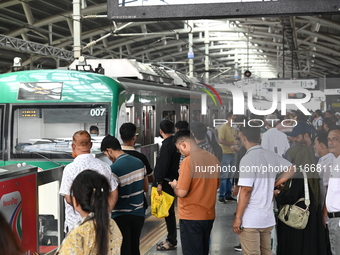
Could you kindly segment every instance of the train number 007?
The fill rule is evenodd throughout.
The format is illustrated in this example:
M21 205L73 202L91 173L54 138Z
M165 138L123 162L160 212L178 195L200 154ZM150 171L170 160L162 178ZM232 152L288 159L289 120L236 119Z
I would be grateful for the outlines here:
M104 114L106 110L105 108L99 108L95 109L91 109L90 111L90 115L92 116L96 116L96 117L100 116L104 116Z

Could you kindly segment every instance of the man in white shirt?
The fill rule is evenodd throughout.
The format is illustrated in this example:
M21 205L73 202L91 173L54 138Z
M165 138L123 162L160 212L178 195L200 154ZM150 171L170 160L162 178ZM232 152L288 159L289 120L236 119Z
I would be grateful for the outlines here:
M336 125L340 125L340 112L336 112L335 115L336 121Z
M340 125L334 127L329 131L328 136L328 147L330 152L333 153L336 159L334 160L331 174L329 180L326 198L325 208L327 209L324 211L328 213L329 221L328 225L329 231L329 235L331 246L331 250L333 255L340 255L340 201Z
M294 167L290 162L273 152L264 149L259 145L260 135L260 127L250 127L248 126L241 129L241 138L243 145L247 150L247 152L240 162L240 173L238 185L240 186L238 198L238 204L233 225L233 231L239 235L243 254L248 255L253 254L272 255L271 246L271 231L276 223L273 211L272 203L274 187L281 184L289 179L294 173ZM279 178L275 182L275 179L278 173L282 173Z
M110 166L104 162L98 159L94 158L90 152L92 147L91 136L87 131L82 130L77 132L73 135L72 152L72 156L75 158L73 162L67 165L64 170L61 182L59 194L65 197L65 217L64 232L67 233L75 226L77 222L81 220L80 214L75 211L72 206L71 198L70 193L70 189L75 178L79 173L85 170L93 170L105 176L108 180L111 187L111 193L109 199L110 211L112 210L118 198L118 192L117 188L118 184L117 180L112 174Z
M276 128L277 124L281 122L280 121L275 114L269 114L265 119L268 130L264 133L263 133L262 137L261 146L265 149L272 151L276 153L280 156L283 156L289 148L289 145L287 135L280 131Z
M321 132L323 129L323 123L322 114L321 110L316 110L313 115L314 119L313 118L313 123L312 123L314 127L317 132Z

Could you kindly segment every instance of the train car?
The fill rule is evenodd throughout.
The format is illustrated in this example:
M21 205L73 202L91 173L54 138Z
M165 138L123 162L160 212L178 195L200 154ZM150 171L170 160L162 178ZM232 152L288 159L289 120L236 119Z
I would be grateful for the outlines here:
M38 70L14 72L0 75L0 80L1 148L1 157L0 166L16 163L26 163L37 166L44 170L67 164L72 161L71 151L72 135L78 130L88 130L93 125L99 127L100 136L94 139L93 153L99 153L100 142L103 136L109 133L118 136L118 127L125 122L134 122L138 129L139 136L137 141L140 145L145 146L155 143L155 139L158 135L158 125L161 120L166 118L176 122L181 119L189 122L193 119L204 122L211 126L213 118L223 118L228 109L224 106L216 105L208 98L208 115L201 115L201 95L205 93L199 89L193 89L188 82L186 87L167 84L173 79L165 74L149 76L139 70L134 69L135 74L126 74L127 70L136 64L125 60L114 63L101 60L103 68L108 71L104 75L83 70L81 71L76 64L70 66L77 70ZM122 69L126 71L119 74L114 74L109 71ZM225 103L229 98L223 98ZM97 60L92 64L97 64Z
M113 79L103 75L73 71L57 70L34 70L9 73L0 76L1 135L1 165L26 162L44 169L49 169L62 164L66 164L72 160L71 151L71 138L74 132L81 129L88 130L91 125L98 125L102 133L110 133L115 130L118 111L119 94L124 90L121 84ZM93 148L98 150L98 145Z

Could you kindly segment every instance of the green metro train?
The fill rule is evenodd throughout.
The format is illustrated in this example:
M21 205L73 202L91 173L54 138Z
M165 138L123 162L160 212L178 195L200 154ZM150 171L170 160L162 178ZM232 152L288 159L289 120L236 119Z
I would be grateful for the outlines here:
M103 136L107 134L117 135L119 126L125 122L132 122L136 124L139 135L137 142L143 146L155 143L155 139L158 135L158 123L166 117L174 122L181 120L193 120L205 122L208 126L212 127L213 119L220 119L225 117L231 106L230 97L221 94L223 105L217 104L208 95L207 100L207 113L202 116L202 95L206 95L207 89L200 89L199 84L189 87L170 85L149 76L148 80L138 78L123 74L119 77L109 74L101 74L80 70L77 65L77 70L38 70L14 72L0 75L0 117L1 123L0 130L1 134L0 145L0 166L24 162L44 170L67 164L72 161L71 150L72 134L79 130L88 130L93 124L99 128L99 137L93 137L93 153L99 153L100 142ZM115 68L106 66L106 69Z

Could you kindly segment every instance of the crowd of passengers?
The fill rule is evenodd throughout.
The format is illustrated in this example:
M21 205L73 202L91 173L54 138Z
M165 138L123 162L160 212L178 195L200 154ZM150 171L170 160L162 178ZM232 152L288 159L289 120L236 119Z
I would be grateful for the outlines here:
M293 111L281 117L279 110L266 116L250 116L250 122L246 116L237 116L230 112L226 117L227 122L219 127L217 132L208 129L205 124L194 120L190 125L185 121L174 123L166 119L159 124L159 132L163 139L154 169L150 165L145 155L135 150L134 146L138 135L136 127L133 123L125 123L119 128L122 145L117 138L111 135L106 135L101 144L101 150L112 162L111 166L96 158L91 153L91 136L96 130L92 129L91 134L84 130L77 131L73 136L72 151L74 161L64 168L59 194L65 197L65 232L66 236L56 254L105 254L140 255L140 237L145 218L145 211L148 206L145 195L149 188L149 182L156 188L159 195L165 192L178 198L178 226L175 213L175 201L171 205L165 218L167 233L166 239L156 244L156 251L177 250L177 227L179 226L182 250L183 255L209 255L210 235L214 223L216 201L223 204L229 201L238 201L232 229L239 236L240 245L235 246L235 250L251 255L257 254L270 255L274 252L280 255L322 255L327 254L340 255L340 172L340 113L329 110L323 113L319 109L309 117L298 111ZM303 208L307 206L301 198L305 198L304 180L302 170L306 172L310 201L308 223L304 229L296 229L287 225L275 217L274 211L280 212L282 206L297 204ZM0 214L1 228L6 232L0 239L1 249L4 255L22 254ZM193 169L205 169L212 166L223 170L219 172L195 171ZM280 166L277 171L263 171L262 166ZM278 246L274 249L271 244L274 227ZM243 171L253 166L257 166L257 171Z

